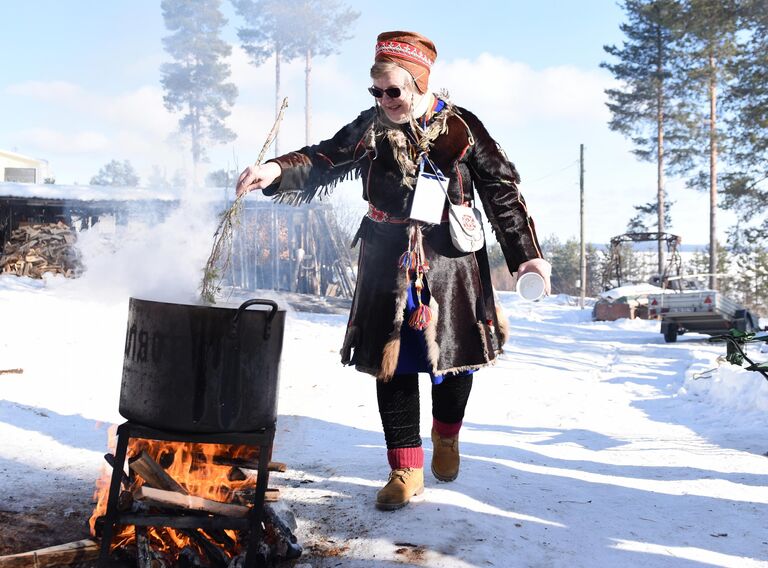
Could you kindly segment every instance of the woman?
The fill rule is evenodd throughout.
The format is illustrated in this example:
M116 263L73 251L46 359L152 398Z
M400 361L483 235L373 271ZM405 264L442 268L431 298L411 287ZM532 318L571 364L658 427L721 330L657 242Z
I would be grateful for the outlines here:
M465 254L453 246L447 222L424 223L408 217L420 170L450 178L443 186L453 205L470 203L476 190L512 273L536 272L544 277L548 291L550 266L542 257L532 220L518 190L519 174L475 115L451 103L445 94L433 94L428 87L429 74L437 53L432 41L414 32L393 31L378 35L369 91L376 103L328 140L276 158L258 167L248 167L238 178L237 195L259 188L280 202L299 204L329 193L337 182L348 177L361 177L369 209L354 239L361 242L356 289L341 354L342 362L377 377L377 397L391 470L387 485L377 493L376 506L384 510L401 508L424 489L423 467L424 457L419 430L418 372L428 372L432 378L433 450L431 469L438 481L453 481L460 471L458 436L476 370L494 363L506 340L506 323L494 299L486 248ZM438 194L438 208L446 209L445 196Z

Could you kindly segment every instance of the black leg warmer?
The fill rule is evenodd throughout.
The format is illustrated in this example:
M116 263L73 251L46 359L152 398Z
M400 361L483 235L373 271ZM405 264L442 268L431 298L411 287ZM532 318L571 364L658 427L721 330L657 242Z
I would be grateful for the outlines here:
M394 375L390 381L384 382L380 380L376 380L378 407L382 422L387 449L394 449L421 446L420 428L418 375L414 374Z
M432 385L432 414L434 418L441 422L448 424L452 424L463 421L465 410L473 382L473 374L459 374L446 376L440 385Z

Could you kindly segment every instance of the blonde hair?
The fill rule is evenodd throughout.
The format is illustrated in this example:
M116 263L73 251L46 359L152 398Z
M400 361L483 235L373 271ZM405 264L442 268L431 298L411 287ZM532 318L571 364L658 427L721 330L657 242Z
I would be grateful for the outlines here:
M405 83L403 86L413 93L419 93L414 78L408 70L390 61L382 60L374 63L370 71L370 76L373 80L379 78L389 73L395 72L399 70L405 72Z

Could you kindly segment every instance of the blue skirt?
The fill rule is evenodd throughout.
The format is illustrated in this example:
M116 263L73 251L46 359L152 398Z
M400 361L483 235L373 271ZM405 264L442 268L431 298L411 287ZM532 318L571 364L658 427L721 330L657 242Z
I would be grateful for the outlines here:
M405 315L400 332L400 348L397 368L394 374L429 373L432 384L437 385L443 382L446 375L433 375L427 357L427 348L424 331L411 328L408 322L411 315L418 307L418 300L416 294L415 285L411 284L408 290L407 302L405 310ZM422 291L422 300L427 306L430 300L429 290L425 287ZM468 370L455 373L449 373L450 376L466 376L472 374L476 370Z

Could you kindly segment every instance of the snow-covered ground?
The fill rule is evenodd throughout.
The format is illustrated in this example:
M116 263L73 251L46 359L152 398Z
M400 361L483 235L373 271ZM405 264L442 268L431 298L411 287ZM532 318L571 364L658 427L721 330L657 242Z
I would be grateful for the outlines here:
M462 473L454 483L438 483L427 473L425 494L403 510L384 513L373 508L374 496L389 474L372 378L339 365L338 354L346 323L346 316L289 311L281 369L278 428L274 459L288 463L288 473L272 474L271 485L281 487L281 501L292 509L298 520L297 536L306 549L302 561L313 567L383 567L397 565L444 567L621 567L768 566L768 380L716 360L726 347L708 343L703 336L683 335L676 344L665 344L655 321L591 322L589 313L561 295L530 305L511 293L500 294L513 333L497 366L477 373L461 436ZM128 295L137 291L115 285L135 277L148 285L139 265L130 270L100 269L94 259L92 276L73 281L0 277L0 370L23 369L23 373L0 374L0 502L6 511L48 507L53 515L68 515L64 502L88 502L106 450L107 426L121 422L118 406ZM429 381L422 378L422 430L427 460L431 457ZM161 279L150 283L157 295L166 283Z

